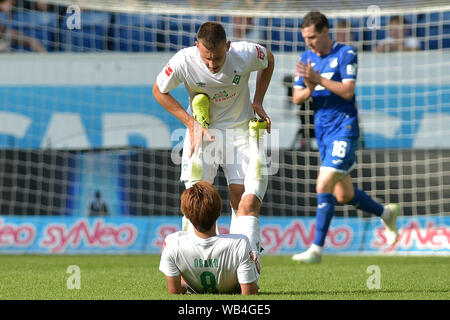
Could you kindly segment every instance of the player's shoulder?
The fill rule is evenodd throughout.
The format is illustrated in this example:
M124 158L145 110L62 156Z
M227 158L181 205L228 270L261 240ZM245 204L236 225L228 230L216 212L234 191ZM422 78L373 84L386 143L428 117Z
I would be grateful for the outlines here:
M188 232L184 231L177 231L175 232L170 234L165 237L164 241L166 245L169 244L174 244L179 242L189 237L189 236Z
M232 41L230 45L230 49L237 50L237 51L245 49L249 47L255 46L257 44L252 42L244 40L241 40L237 41Z
M350 45L336 42L335 43L334 45L336 46L335 51L337 54L342 55L346 55L348 54L355 55L356 57L357 53L358 53L356 48Z
M246 236L242 234L221 234L217 236L221 239L224 239L221 241L227 241L231 243L235 243L236 245L240 245L244 244L249 241L247 237L248 236Z
M232 41L230 45L230 52L236 54L234 55L243 56L251 54L255 52L259 53L264 51L265 50L263 46L255 42L254 42L242 40L240 41Z
M190 46L192 47L187 47L179 50L179 51L175 53L172 59L176 60L179 62L188 62L193 60L191 59L197 55L197 48L194 46Z

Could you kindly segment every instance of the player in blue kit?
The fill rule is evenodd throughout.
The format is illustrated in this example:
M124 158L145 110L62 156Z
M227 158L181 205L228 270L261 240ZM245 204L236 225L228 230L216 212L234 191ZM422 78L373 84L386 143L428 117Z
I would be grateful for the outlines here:
M316 187L318 205L316 215L316 232L314 241L310 248L303 253L295 254L291 259L303 263L317 263L321 261L324 243L334 213L335 201L344 204L350 204L359 209L380 217L385 227L385 234L388 245L393 245L397 241L398 233L396 222L397 217L400 213L400 207L396 204L381 205L363 191L354 187L349 173L356 166L356 152L359 136L358 112L356 107L355 88L357 73L357 51L353 47L333 41L329 34L329 25L326 16L319 12L309 12L303 19L301 32L306 44L310 49L302 54L301 59L297 65L297 73L294 84L293 99L294 104L301 104L310 98L310 105L314 111L315 131L321 159L321 165L317 180Z

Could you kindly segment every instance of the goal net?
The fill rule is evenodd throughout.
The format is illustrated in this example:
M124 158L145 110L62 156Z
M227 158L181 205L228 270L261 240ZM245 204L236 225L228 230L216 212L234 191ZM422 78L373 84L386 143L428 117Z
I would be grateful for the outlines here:
M314 216L316 207L315 181L320 163L315 145L311 109L292 105L291 96L295 64L306 48L300 29L302 18L309 10L320 10L329 17L331 35L336 40L350 44L358 50L358 79L356 91L361 123L361 147L357 153L358 165L352 174L356 185L383 203L395 202L400 204L405 215L448 215L450 211L450 36L450 5L445 1L378 1L374 6L368 1L257 1L251 6L245 1L128 1L110 0L56 1L17 1L15 5L0 12L0 64L0 189L0 214L89 215L90 204L98 196L109 203L111 215L179 215L179 196L185 187L179 182L180 167L179 150L184 132L182 124L157 104L152 95L152 87L158 73L177 50L194 44L198 27L205 21L218 21L223 24L231 41L246 40L261 43L274 53L276 62L273 78L265 99L265 107L272 120L275 138L269 137L271 147L278 149L278 171L271 177L261 213L266 216ZM384 38L391 37L389 22L395 16L402 17L411 50L391 51L378 49ZM230 214L227 188L223 173L219 171L216 183L224 199L224 214ZM347 216L364 215L351 207L338 205L336 215ZM181 85L172 94L187 108L188 102L186 93ZM254 76L249 85L254 90Z

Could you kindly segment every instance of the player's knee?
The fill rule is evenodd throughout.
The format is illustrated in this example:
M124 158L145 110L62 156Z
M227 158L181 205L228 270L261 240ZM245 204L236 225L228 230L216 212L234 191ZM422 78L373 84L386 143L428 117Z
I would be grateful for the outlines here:
M335 193L335 198L338 203L342 204L346 204L348 203L352 200L353 196L353 195L348 194L344 193Z
M238 213L240 215L248 215L259 216L259 212L261 207L261 202L259 198L254 194L244 194L239 204Z
M243 198L247 195L254 195L261 203L266 193L266 192L268 184L268 178L265 174L259 179L254 180L250 179L246 179L244 183L245 187L245 191L242 196Z

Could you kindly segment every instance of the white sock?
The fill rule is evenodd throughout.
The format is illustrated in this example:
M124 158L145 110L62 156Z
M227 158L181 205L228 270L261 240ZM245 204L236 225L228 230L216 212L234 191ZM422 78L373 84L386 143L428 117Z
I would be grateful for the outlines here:
M231 207L231 216L230 229L231 231L231 225L232 225L234 220L236 217L236 210Z
M230 228L230 234L241 234L246 235L250 242L251 249L259 254L261 250L260 249L260 229L259 218L252 216L236 216L232 221Z
M387 218L389 214L389 210L388 207L384 206L384 209L382 214L381 217L382 220L386 220L386 218Z

